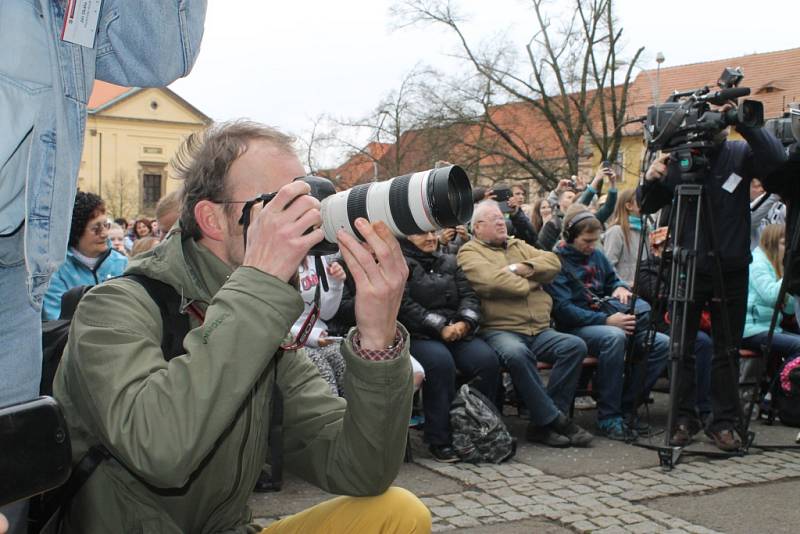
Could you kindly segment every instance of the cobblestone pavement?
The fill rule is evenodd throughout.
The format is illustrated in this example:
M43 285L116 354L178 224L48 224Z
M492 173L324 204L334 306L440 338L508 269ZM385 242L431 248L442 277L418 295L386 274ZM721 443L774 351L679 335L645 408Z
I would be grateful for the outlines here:
M758 487L758 493L769 492L770 483L790 481L791 490L780 489L778 508L792 508L786 532L795 532L798 516L797 497L800 493L800 451L753 451L747 456L718 460L686 456L671 472L658 468L656 452L598 438L592 448L555 450L522 443L514 460L500 465L442 464L429 457L416 432L414 438L415 462L404 466L395 484L412 489L426 504L432 512L434 532L490 532L497 534L509 532L652 533L711 533L710 524L725 525L724 531L739 532L753 531L753 527L701 520L716 514L725 514L725 510L702 510L703 500L731 488ZM331 497L303 483L291 487L285 495L255 496L251 504L264 524ZM675 496L692 498L690 506L700 507L691 522L653 505ZM785 427L766 427L760 425L772 443L791 443L796 431ZM508 418L512 433L523 436L524 423L517 418ZM586 420L578 419L587 429L592 427ZM780 510L762 512L772 514Z

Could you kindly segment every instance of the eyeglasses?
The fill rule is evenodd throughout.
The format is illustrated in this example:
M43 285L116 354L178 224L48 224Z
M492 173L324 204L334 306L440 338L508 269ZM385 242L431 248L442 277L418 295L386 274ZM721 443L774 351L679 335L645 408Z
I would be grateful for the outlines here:
M476 224L485 223L491 223L504 222L505 224L505 218L502 216L496 216L498 217L494 217L483 220L480 220L476 221Z
M88 228L93 234L97 236L101 236L104 230L107 231L111 228L111 223L107 221L105 222L100 222L93 225Z

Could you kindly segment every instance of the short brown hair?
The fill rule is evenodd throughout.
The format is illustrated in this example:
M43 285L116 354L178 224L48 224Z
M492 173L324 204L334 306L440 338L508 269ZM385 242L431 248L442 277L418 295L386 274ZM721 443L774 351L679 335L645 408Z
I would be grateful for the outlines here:
M178 177L184 181L180 219L181 227L184 234L195 239L200 239L202 235L194 216L194 208L200 200L219 202L230 200L227 196L226 177L233 162L246 152L249 143L254 140L263 140L271 143L279 150L294 154L294 138L268 126L245 120L237 120L213 124L203 131L191 134L184 142L171 163Z
M590 232L603 231L603 224L594 216L584 218L573 225L571 221L581 213L591 213L589 209L584 205L580 204L573 204L568 208L563 221L563 232L565 240L570 243L583 233Z

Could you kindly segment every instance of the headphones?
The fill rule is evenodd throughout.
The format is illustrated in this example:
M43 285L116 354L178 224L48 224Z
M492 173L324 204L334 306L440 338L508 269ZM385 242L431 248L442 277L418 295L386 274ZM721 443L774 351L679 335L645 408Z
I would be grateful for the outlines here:
M563 237L567 243L572 243L578 236L576 229L577 224L582 221L592 218L596 218L594 214L589 211L582 211L582 212L574 216L565 227L563 231Z

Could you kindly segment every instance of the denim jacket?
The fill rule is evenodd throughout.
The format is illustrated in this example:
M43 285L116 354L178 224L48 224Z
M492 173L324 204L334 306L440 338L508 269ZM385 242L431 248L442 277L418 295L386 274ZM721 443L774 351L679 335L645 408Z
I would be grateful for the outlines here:
M3 41L12 45L11 53L25 58L16 62L11 54L0 65L0 123L8 124L20 117L13 130L0 131L0 171L20 141L28 141L29 152L17 170L25 173L24 203L25 258L28 274L28 291L33 304L40 306L50 277L64 260L83 145L87 104L95 78L126 87L163 86L189 73L198 53L202 36L207 4L207 0L152 0L146 3L121 0L103 0L94 48L88 48L62 41L60 37L66 2L62 0L4 0L0 5L0 18L17 16L26 23L6 26ZM26 11L28 7L36 13L34 18Z

